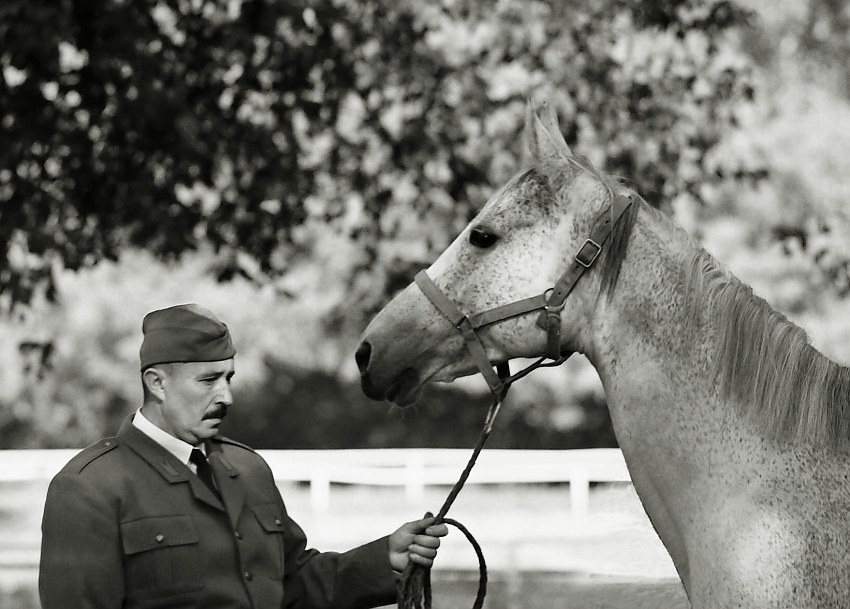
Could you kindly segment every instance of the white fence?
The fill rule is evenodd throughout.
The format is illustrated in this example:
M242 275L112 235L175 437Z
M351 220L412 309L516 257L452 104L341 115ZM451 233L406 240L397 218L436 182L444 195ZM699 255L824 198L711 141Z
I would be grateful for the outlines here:
M426 486L443 485L451 486L456 482L471 455L470 449L351 449L347 450L258 450L271 467L278 482L304 482L310 485L312 507L320 512L329 509L332 484L345 484L404 487L408 501L420 503ZM485 449L480 455L466 484L568 483L572 511L580 513L587 511L590 482L630 482L630 477L620 449L548 450L515 450ZM0 482L15 481L49 480L78 451L64 450L0 450Z

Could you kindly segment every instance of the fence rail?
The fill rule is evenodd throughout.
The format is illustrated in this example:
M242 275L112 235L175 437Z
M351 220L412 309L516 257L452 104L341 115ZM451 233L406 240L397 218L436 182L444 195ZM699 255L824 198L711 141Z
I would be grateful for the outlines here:
M346 450L257 450L269 464L278 482L301 482L310 484L312 508L322 512L329 508L332 484L342 484L403 487L408 500L416 504L422 500L426 486L451 485L455 483L471 454L468 449L350 449ZM466 484L568 483L572 511L580 513L587 511L590 482L631 482L621 451L617 449L545 450L516 450L488 449L482 452ZM78 450L56 449L52 450L0 450L0 482L50 480Z

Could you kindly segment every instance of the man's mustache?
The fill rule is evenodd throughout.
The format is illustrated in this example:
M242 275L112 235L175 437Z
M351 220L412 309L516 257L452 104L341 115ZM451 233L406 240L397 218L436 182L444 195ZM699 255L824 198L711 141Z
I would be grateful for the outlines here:
M210 411L203 416L203 420L214 419L212 418L222 419L226 417L227 411L227 406L222 404Z

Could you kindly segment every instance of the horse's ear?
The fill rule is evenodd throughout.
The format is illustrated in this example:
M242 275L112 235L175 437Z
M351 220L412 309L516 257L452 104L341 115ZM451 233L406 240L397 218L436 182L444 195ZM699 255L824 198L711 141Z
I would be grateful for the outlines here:
M524 132L524 136L526 147L531 158L531 162L534 163L538 161L540 156L540 149L537 131L535 123L537 120L533 99L529 98L526 105L526 112Z
M560 129L556 112L552 106L544 102L543 104L541 120L543 124L554 140L556 147L567 157L573 156L571 151Z
M572 154L559 128L556 114L554 109L546 103L543 104L542 113L542 118L535 109L533 101L529 99L526 112L525 139L533 161L544 166L551 165L562 166Z

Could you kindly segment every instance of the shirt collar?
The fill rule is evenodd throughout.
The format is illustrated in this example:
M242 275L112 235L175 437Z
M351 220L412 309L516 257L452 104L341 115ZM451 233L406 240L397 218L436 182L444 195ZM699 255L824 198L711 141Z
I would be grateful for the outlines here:
M186 465L189 463L189 458L194 447L180 439L171 435L151 422L144 416L139 407L134 416L132 422L133 426L156 442Z

